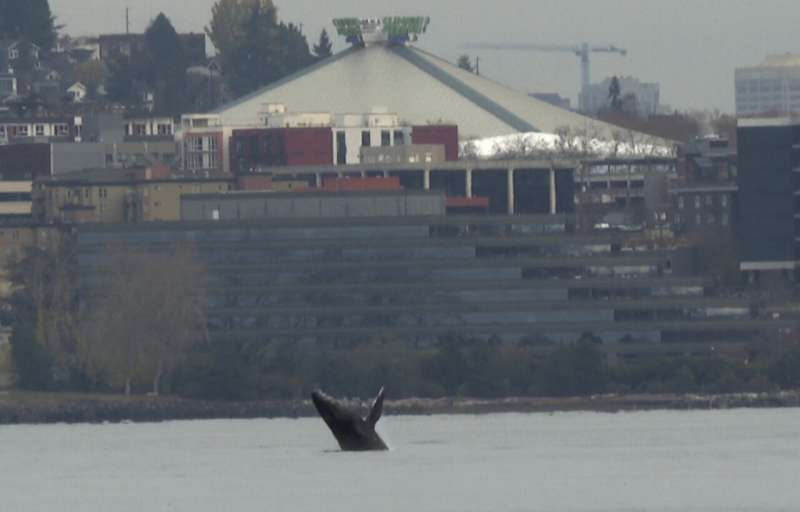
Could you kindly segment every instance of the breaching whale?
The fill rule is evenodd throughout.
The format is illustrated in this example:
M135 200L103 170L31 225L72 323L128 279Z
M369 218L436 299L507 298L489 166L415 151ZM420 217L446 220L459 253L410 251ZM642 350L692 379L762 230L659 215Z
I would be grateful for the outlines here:
M358 413L350 409L334 398L318 390L313 391L311 396L314 406L333 434L343 451L367 451L388 450L387 446L375 430L375 426L382 413L384 397L384 390L382 387L374 401L367 417L362 419Z

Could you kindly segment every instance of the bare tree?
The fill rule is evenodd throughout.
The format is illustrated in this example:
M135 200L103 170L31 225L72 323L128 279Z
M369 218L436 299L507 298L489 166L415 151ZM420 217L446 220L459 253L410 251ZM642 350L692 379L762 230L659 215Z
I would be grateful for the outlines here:
M169 252L137 251L122 247L108 249L100 281L101 288L92 298L83 323L87 358L94 362L93 366L104 370L113 381L124 386L125 394L130 394L132 381L138 376L151 378L153 394L159 394L162 380L186 354L192 346L207 339L204 297L202 283L205 276L205 269L188 249L179 249Z

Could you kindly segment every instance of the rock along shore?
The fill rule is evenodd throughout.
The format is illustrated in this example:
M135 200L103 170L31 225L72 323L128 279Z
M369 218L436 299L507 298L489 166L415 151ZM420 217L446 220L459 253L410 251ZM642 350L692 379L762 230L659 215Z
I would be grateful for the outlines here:
M0 424L93 423L130 421L135 422L154 422L179 420L279 418L294 418L316 416L315 412L309 400L289 401L216 402L183 399L174 397L112 397L104 395L37 395L30 397L0 394ZM719 395L603 395L588 397L562 398L512 398L485 400L461 398L387 400L385 413L394 415L521 413L576 411L614 412L644 410L682 410L751 408L800 407L800 390L768 393L746 393ZM353 399L351 406L358 407L367 405Z

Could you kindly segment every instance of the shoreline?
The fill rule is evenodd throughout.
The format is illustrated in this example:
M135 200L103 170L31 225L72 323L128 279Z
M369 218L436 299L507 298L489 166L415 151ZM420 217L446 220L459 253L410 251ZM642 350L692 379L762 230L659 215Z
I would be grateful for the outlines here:
M145 423L186 420L303 418L318 416L309 400L285 401L217 402L185 399L167 396L161 397L146 396L124 397L111 395L31 394L0 393L0 425L49 424L86 424L131 422ZM672 394L602 395L587 397L554 397L486 399L453 398L386 400L385 415L475 415L501 413L523 413L588 412L609 413L662 410L717 410L743 408L783 408L800 407L800 390L779 392L700 395L694 394L678 395ZM350 405L357 407L363 403L350 400Z

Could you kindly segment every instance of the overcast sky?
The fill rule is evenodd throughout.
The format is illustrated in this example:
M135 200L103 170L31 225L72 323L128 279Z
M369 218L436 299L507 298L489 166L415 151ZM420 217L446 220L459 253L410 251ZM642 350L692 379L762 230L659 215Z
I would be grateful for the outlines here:
M768 53L800 52L800 0L404 0L275 0L281 19L302 24L311 44L324 26L332 33L331 18L344 16L425 15L432 17L428 33L420 39L418 45L451 61L467 51L460 46L469 41L552 43L610 43L629 49L628 57L597 53L592 62L593 82L613 74L636 76L642 80L660 82L662 102L678 108L713 108L733 112L733 76L735 67L759 63ZM208 23L213 0L50 0L51 7L66 32L75 35L120 32L125 30L125 5L131 5L131 31L142 31L153 17L163 10L179 31L200 31ZM578 58L568 54L481 52L481 72L522 91L558 92L575 99L579 86L580 74ZM336 49L344 48L344 42L336 39Z

